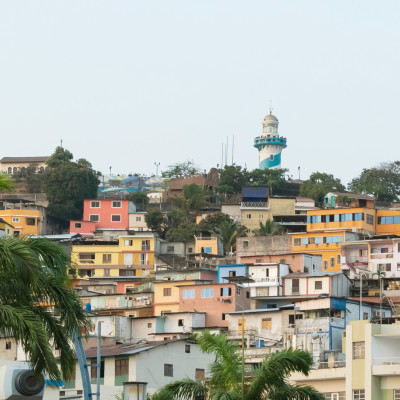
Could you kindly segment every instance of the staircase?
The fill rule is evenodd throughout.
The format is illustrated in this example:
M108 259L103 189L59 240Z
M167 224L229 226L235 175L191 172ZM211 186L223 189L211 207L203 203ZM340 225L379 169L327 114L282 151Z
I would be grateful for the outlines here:
M161 261L174 269L183 269L186 265L186 258L176 254L158 254L157 258Z

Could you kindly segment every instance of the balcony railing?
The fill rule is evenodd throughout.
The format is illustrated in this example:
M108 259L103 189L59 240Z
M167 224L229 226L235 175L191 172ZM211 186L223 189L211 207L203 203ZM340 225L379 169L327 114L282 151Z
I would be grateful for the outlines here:
M142 245L141 248L142 251L149 251L150 249L150 245Z
M372 364L375 365L400 365L400 357L381 357L379 358L373 358L372 360Z
M269 202L241 202L241 209L261 209L268 210L269 208Z
M320 369L339 368L345 368L346 366L346 361L344 360L340 361L332 361L320 362L315 366L317 367L312 369Z
M345 259L347 263L367 263L368 261L368 256L347 256Z

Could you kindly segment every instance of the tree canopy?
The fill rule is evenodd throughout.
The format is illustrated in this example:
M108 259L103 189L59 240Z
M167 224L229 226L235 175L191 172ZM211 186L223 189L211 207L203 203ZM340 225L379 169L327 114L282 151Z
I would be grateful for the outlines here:
M130 194L126 197L126 199L134 202L136 206L137 210L145 210L145 209L149 203L149 198L145 192L139 191L137 191Z
M164 215L160 209L154 207L149 209L145 216L145 221L148 228L152 231L158 233L158 235L162 238L164 238L165 234L165 229L166 219Z
M273 236L282 234L284 230L283 230L282 226L277 224L273 219L269 219L264 222L263 224L260 220L259 223L259 229L255 230L254 232L255 236Z
M217 212L209 215L198 223L197 228L198 231L215 232L215 229L219 226L224 222L228 221L228 223L231 219L230 216L221 212Z
M236 247L236 241L237 237L246 236L246 227L242 225L238 224L231 219L227 220L228 221L223 221L220 225L215 228L215 232L220 235L223 243L224 252L227 253L231 251L235 251Z
M194 175L197 175L201 173L201 171L197 165L193 162L193 161L190 160L186 161L173 164L168 166L167 170L163 171L162 174L163 177L174 178L179 178L186 177Z
M311 198L315 200L321 202L323 198L327 193L332 192L345 192L345 186L341 183L340 179L336 178L331 174L315 172L309 176L311 177L303 183L300 188L300 195Z
M359 177L355 178L350 182L349 187L350 190L357 193L361 193L375 196L377 200L391 202L400 200L400 164L399 160L394 162L386 163L382 163L377 167L367 169L363 169Z
M76 162L72 162L72 153L58 146L55 152L48 161L50 169L46 175L45 180L45 189L49 203L48 209L51 215L64 220L81 219L83 212L83 199L93 199L97 198L97 191L99 182L98 173L92 169L92 165L86 159L81 159Z
M68 378L74 369L75 364L74 349L71 341L74 333L81 334L83 329L88 327L88 322L79 299L71 286L68 275L68 268L70 264L70 258L59 245L46 239L37 239L2 237L0 241L0 335L14 337L28 355L33 368L37 373L47 372L51 379L57 379ZM53 354L53 346L61 350L60 364L61 368L60 372Z

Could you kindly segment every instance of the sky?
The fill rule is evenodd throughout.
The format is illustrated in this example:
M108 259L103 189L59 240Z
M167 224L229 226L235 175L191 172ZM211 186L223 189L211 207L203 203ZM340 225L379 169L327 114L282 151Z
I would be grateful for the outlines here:
M269 113L270 103L279 121L279 133L287 138L288 146L282 153L282 165L293 177L305 179L314 171L330 173L347 183L365 168L400 159L399 151L400 35L400 1L338 0L333 1L309 0L241 0L63 0L1 0L0 8L0 156L49 156L60 143L74 154L74 159L87 158L101 173L125 174L132 173L155 174L157 162L162 170L177 162L192 160L204 170L221 164L221 145L229 139L229 163L232 163L231 143L234 134L233 161L252 170L258 166L258 152L253 146L254 137L261 135L263 117Z

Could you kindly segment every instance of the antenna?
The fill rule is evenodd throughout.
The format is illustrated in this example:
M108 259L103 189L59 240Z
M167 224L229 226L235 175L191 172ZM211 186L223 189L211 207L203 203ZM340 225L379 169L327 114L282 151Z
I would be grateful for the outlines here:
M273 108L272 105L272 100L270 100L270 106L269 107L270 115L272 115Z
M225 152L225 165L229 164L228 163L228 155L229 143L229 139L227 135L226 151Z
M221 163L221 169L223 168L224 164L224 145L222 141L222 148Z
M234 163L234 136L233 134L232 141L232 166Z

